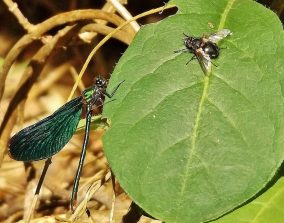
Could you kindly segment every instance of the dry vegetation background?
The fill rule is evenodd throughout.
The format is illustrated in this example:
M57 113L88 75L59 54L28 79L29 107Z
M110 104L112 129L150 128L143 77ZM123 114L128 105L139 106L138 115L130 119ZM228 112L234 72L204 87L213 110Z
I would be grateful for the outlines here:
M117 12L117 8L110 1L100 0L60 0L27 0L17 1L17 6L10 0L1 0L0 5L0 66L0 97L1 101L0 112L1 123L0 134L0 222L17 222L25 217L32 216L32 222L108 222L112 215L115 222L121 222L123 217L128 211L131 201L116 182L115 189L115 197L110 179L109 169L103 153L101 139L103 131L92 131L79 190L79 201L83 200L88 202L79 207L73 215L69 212L69 199L81 149L83 134L77 134L60 153L53 157L53 163L49 169L33 216L29 212L34 201L34 190L45 161L33 162L32 165L14 161L6 155L8 138L23 127L35 122L50 114L65 103L88 55L100 40L124 22L125 18ZM110 40L100 48L90 62L75 95L79 95L86 86L90 86L97 75L108 78L120 56L131 42L140 25L155 22L176 11L169 10L159 14L153 14L138 20L138 24L125 26ZM120 2L133 16L164 4L162 0L120 0ZM283 19L284 0L265 1L260 2L270 7ZM139 222L158 222L146 217L142 217ZM133 218L123 222L138 222ZM85 211L86 205L90 213L89 218ZM77 11L82 9L86 11Z

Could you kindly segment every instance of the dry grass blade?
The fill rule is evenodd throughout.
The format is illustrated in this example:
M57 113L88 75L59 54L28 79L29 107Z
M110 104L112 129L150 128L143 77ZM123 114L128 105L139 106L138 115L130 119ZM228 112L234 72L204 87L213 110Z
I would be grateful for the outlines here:
M99 172L92 178L93 181L87 192L84 197L84 198L79 204L72 215L68 218L57 218L62 222L76 222L86 213L87 205L89 201L92 197L98 190L102 185L110 179L111 175L110 171L106 173L105 170L103 170Z
M116 9L123 18L127 21L132 19L133 18L132 16L124 6L117 0L109 0L107 1L111 2ZM136 32L138 32L140 28L139 24L138 24L135 20L130 23Z
M15 94L12 98L2 121L0 129L1 144L6 145L10 137L8 137L11 133L12 128L15 122L17 109L20 104L24 104L26 100L29 91L40 74L44 66L47 59L51 54L60 39L66 38L66 36L75 26L67 26L58 32L50 42L42 47L33 58L25 70L23 77L19 84L18 88ZM2 162L3 158L4 157L0 157L0 167ZM2 132L6 131L3 138ZM8 147L6 146L1 149ZM6 129L7 124L8 128ZM1 153L4 154L4 152Z
M69 12L59 14L48 19L41 23L34 26L32 31L21 38L14 46L9 52L5 59L2 69L0 73L0 99L2 98L4 90L6 78L9 71L12 65L21 52L30 44L36 40L41 38L41 36L50 30L56 27L69 23L73 23L81 21L86 20L100 19L105 20L116 25L122 24L124 20L118 16L114 14L108 13L101 10L85 9L87 10L76 10Z

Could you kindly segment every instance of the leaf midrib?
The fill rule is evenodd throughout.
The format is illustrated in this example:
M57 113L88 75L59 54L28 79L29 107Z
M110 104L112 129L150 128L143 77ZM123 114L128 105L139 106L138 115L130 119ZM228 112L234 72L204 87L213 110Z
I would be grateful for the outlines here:
M195 120L191 137L191 149L189 150L188 159L185 169L185 173L183 177L183 182L182 182L180 195L181 201L184 196L185 191L187 184L187 180L189 176L189 173L190 165L194 156L196 153L196 144L197 134L199 126L199 123L201 119L201 115L203 110L203 106L208 94L209 85L210 77L213 74L209 74L204 76L204 86L198 109ZM232 7L236 0L230 0L226 6L223 13L222 13L218 29L219 30L223 29L225 24L226 19Z
M189 154L187 163L185 173L184 179L187 179L188 177L190 166L196 150L196 146L197 132L199 127L199 123L200 121L203 108L203 105L207 97L209 85L209 76L205 76L204 79L204 86L202 94L198 108L197 114L195 120L193 129L191 137L191 150L189 150ZM185 190L187 182L187 180L184 180L181 187L181 197L183 197Z

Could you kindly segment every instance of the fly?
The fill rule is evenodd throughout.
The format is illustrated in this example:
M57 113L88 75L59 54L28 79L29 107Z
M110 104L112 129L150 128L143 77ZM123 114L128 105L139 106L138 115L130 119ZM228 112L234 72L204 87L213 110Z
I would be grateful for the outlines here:
M194 37L184 34L185 35L184 44L186 48L179 50L175 51L175 53L182 52L189 52L193 54L193 55L190 60L185 64L187 64L194 59L197 59L205 75L206 75L211 72L213 62L210 60L218 58L220 51L220 47L216 44L221 40L232 34L232 32L228 29L223 29L219 31L208 36L198 37Z

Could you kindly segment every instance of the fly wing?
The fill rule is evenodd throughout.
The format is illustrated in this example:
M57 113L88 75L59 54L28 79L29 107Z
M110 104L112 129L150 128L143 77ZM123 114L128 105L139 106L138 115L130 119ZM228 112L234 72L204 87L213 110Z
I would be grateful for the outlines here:
M23 161L31 161L43 159L50 157L61 150L68 142L73 135L77 127L82 111L82 97L77 97L67 103L61 107L51 115L36 123L35 124L25 128L16 134L10 139L9 150L10 155L13 159Z
M195 51L197 52L195 54L198 61L205 75L206 75L211 72L212 65L210 56L208 54L204 53L204 52L200 47L199 49Z
M211 34L208 38L208 40L214 43L216 43L230 35L232 35L232 32L228 29L223 29L221 30L216 33Z

